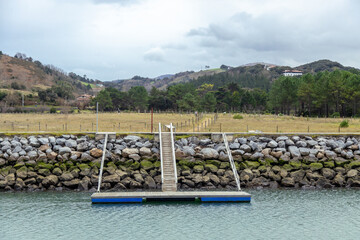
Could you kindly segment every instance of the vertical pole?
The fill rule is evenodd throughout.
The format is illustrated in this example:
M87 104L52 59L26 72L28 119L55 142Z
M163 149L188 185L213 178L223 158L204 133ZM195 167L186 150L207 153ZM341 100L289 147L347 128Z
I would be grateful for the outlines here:
M309 124L308 126L308 134L309 132Z
M24 94L22 92L22 107L24 107Z
M96 132L98 132L98 101L96 104Z
M151 133L153 133L153 108L151 108Z
M39 132L40 130L40 121L39 123Z
M220 122L220 132L222 132L222 124Z

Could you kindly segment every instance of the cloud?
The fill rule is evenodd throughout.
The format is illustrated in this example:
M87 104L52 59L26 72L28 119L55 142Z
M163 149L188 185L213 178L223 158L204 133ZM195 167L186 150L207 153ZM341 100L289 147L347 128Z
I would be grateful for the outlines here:
M152 48L144 53L144 60L152 62L164 62L165 60L165 56L164 51L160 48Z
M123 79L136 75L155 77L164 73L191 70L199 70L206 65L217 67L223 64L234 66L260 61L293 66L324 58L334 60L346 65L360 68L360 34L358 30L360 1L350 0L309 0L295 1L271 0L228 0L224 5L215 0L201 0L197 1L185 0L74 0L14 0L8 1L0 0L0 50L12 56L19 51L46 64L52 64L69 72L75 69L91 78L104 80Z
M90 0L96 4L110 4L127 5L137 4L142 1L140 0Z

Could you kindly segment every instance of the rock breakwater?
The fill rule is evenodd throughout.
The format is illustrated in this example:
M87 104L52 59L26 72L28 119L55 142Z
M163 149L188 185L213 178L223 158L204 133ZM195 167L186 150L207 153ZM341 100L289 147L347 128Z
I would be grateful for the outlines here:
M233 157L240 176L242 187L276 187L311 188L353 187L360 187L360 137L354 136L242 136L234 138L229 142ZM62 135L64 136L5 136L0 138L0 191L76 190L89 191L94 191L97 185L103 146L103 140L97 141L89 136ZM159 151L159 143L151 136L130 136L120 136L108 142L102 185L102 189L118 190L123 189L161 189L161 179ZM175 142L178 174L178 189L235 189L236 185L223 143L215 140L208 136L178 136Z

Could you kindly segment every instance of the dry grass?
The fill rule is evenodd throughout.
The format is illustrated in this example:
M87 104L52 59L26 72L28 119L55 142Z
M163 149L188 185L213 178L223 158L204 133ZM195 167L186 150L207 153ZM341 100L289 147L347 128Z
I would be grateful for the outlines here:
M221 125L221 131L230 132L245 132L252 131L271 132L288 133L305 132L320 133L331 132L335 133L339 131L339 125L343 118L313 118L299 117L285 116L267 115L241 114L244 119L233 119L233 114L219 114L215 126L211 127L212 132L220 131L220 123ZM340 128L340 132L360 132L360 119L354 118L349 118L349 128Z
M80 114L0 114L0 132L33 132L38 131L57 132L92 132L96 131L96 114L92 113L84 113ZM112 132L151 132L151 117L150 113L99 113L99 132L111 131ZM167 124L173 123L173 124L178 126L178 131L189 131L189 122L192 122L195 118L194 114L178 114L164 113L160 114L154 113L154 131L158 131L158 123ZM203 119L212 117L213 115L208 114L208 115L204 114Z
M307 132L317 133L334 132L338 132L340 123L343 119L307 118L286 116L264 115L254 115L242 114L243 119L233 119L233 114L219 114L215 123L213 122L214 114L204 114L199 122L192 123L195 118L195 114L190 114L154 113L154 127L153 131L158 131L158 123L167 124L171 122L176 126L178 132L244 132L255 130L274 133L275 132L284 133ZM0 132L34 132L39 131L39 122L40 124L40 131L53 132L92 132L96 131L96 115L93 113L84 113L80 114L0 114ZM150 113L101 113L99 116L99 131L132 132L151 132L151 118ZM341 132L360 132L360 119L349 119L349 128L341 128Z

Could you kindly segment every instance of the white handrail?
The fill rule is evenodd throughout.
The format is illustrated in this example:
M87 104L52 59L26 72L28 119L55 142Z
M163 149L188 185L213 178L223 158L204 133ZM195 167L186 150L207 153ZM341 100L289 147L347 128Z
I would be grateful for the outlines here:
M162 145L161 129L161 123L159 123L159 136L160 148L160 152L161 168L161 181L163 184L164 180L164 176L163 161Z
M103 149L103 153L101 163L99 175L98 184L97 192L100 192L101 182L102 182L102 178L104 163L106 148L108 136L108 133L105 134L105 139Z
M225 132L224 134L223 132L223 139L228 155L230 163L230 164L232 168L234 176L237 186L238 190L241 191L240 182L239 180L239 176L233 159L228 143L226 136Z
M172 150L172 154L173 160L174 170L175 184L177 184L177 173L176 164L175 149L173 134L173 126L171 122L170 124L170 128L171 138Z

